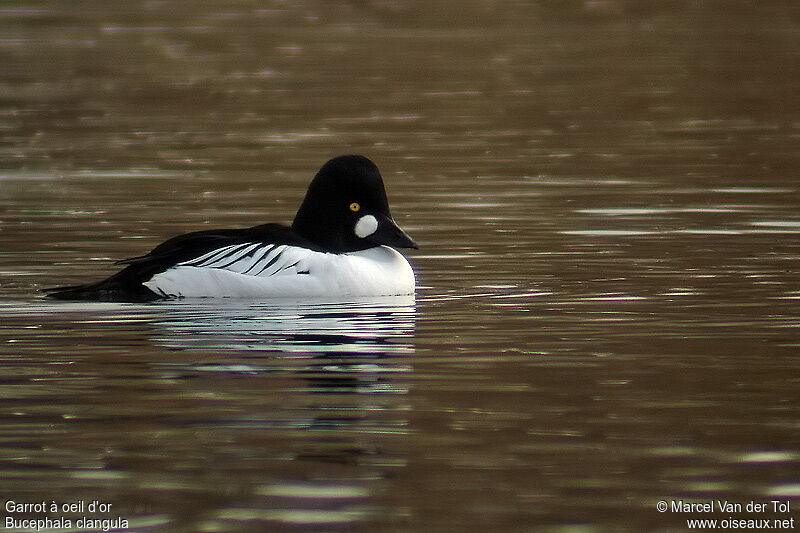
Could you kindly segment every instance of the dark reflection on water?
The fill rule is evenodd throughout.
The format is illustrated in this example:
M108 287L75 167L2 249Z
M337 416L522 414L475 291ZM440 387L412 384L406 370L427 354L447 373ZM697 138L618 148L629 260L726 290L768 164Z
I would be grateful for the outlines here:
M155 337L156 342L172 348L192 348L218 350L295 352L311 355L330 353L336 354L343 353L357 354L361 352L374 356L380 353L407 353L414 350L408 341L413 333L414 297L385 297L352 302L332 303L324 301L275 301L268 303L253 302L246 300L225 300L211 303L207 300L165 302L159 306L160 318L154 325L164 333Z
M139 530L188 531L338 530L401 531L683 531L688 516L655 511L659 499L758 501L800 499L800 459L797 357L800 340L800 242L798 14L797 3L604 1L334 2L228 2L69 3L29 2L0 7L0 431L0 493L16 500L107 500ZM89 281L112 273L111 260L138 255L172 235L193 230L291 220L309 179L326 158L344 152L363 152L376 160L384 173L395 218L422 246L411 255L420 286L416 301L318 302L175 301L149 305L70 304L40 300L39 287Z

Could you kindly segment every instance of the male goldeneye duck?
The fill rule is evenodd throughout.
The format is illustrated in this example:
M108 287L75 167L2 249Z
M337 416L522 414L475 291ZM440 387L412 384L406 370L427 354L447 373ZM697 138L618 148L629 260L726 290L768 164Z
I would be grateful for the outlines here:
M413 294L415 287L414 274L406 258L393 248L418 248L414 242L392 219L382 178L376 165L366 157L353 155L331 158L313 178L290 228L280 224L265 224L250 228L200 231L173 237L146 254L116 262L127 266L116 274L100 282L77 286L46 289L50 297L61 299L116 301L144 301L181 297L242 297L246 298L376 296Z

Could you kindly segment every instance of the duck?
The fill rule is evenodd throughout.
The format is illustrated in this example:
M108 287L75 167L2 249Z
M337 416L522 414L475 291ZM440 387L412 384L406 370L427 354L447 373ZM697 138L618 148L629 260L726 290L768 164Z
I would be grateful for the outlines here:
M198 231L172 237L143 255L116 261L125 268L100 282L45 289L46 296L57 299L135 302L185 298L248 298L255 299L286 298L365 297L413 295L415 291L415 274L407 259L398 249L418 249L417 245L392 218L383 179L377 166L367 157L360 155L344 155L328 160L313 178L290 226L277 223L269 223L247 228Z

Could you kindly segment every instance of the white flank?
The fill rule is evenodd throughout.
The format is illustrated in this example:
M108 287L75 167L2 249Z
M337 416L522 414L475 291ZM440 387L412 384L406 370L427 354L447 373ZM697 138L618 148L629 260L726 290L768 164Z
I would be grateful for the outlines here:
M372 234L377 230L378 226L377 220L374 216L370 215L361 216L355 225L354 231L356 235L360 238L364 238Z
M382 246L345 254L317 252L295 246L246 243L227 247L181 263L153 277L143 284L161 296L182 297L230 297L234 298L295 297L386 296L413 294L415 289L414 273L404 256L390 247Z

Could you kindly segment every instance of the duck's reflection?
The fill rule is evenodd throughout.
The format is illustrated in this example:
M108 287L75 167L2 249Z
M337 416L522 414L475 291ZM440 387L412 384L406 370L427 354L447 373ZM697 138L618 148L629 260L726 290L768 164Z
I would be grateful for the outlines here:
M183 372L262 373L285 372L304 379L307 383L307 392L391 392L394 388L387 376L410 371L410 366L404 356L413 352L412 342L415 319L415 303L413 297L383 297L385 298L340 302L283 302L259 303L230 300L211 302L174 302L163 304L162 312L153 323L156 330L150 340L156 344L175 350L185 349L211 351L225 354L223 359L193 361L184 365Z
M208 423L216 427L263 427L265 447L278 438L304 473L316 472L322 464L350 465L358 470L358 475L326 478L326 483L354 483L350 476L383 479L392 470L405 464L402 455L386 450L391 437L404 434L408 425L405 401L408 391L407 380L400 378L412 370L409 354L414 352L415 303L413 297L362 300L354 302L285 302L264 304L232 301L164 304L160 317L151 323L157 328L151 341L171 349L208 350L211 357L178 362L175 358L167 365L180 376L201 378L201 383L219 385L218 394L236 390L235 399L241 407ZM256 386L251 395L243 392L241 380L205 380L201 377L243 374ZM279 391L266 389L283 382L284 376L292 385ZM371 490L365 485L362 489L364 503L371 501Z
M231 300L208 302L201 300L197 302L177 301L162 304L164 313L155 323L161 333L156 335L153 340L162 346L173 348L282 352L289 356L309 357L331 354L341 354L377 356L414 351L409 339L414 330L415 306L413 295L338 302L284 301L265 303Z

